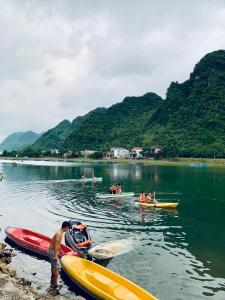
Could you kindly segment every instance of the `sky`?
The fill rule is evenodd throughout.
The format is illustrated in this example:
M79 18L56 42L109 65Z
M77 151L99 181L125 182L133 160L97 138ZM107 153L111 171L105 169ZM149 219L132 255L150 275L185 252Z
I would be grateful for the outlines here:
M149 92L154 92L164 98L168 87L172 81L182 82L188 79L195 65L205 54L220 49L225 49L225 0L172 0L168 1L162 0L58 0L0 0L0 34L1 38L0 53L0 141L13 132L32 130L36 132L46 131L65 119L73 120L76 116L84 114L97 107L108 107L115 103L120 102L127 96L139 96Z

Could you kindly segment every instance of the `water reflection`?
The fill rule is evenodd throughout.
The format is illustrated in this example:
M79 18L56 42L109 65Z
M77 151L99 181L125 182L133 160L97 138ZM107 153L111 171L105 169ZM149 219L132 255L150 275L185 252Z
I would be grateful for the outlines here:
M225 259L224 252L224 215L225 211L224 192L225 174L220 170L200 170L188 168L141 166L110 164L103 165L53 166L42 166L20 165L13 168L9 165L0 165L6 179L0 183L1 235L6 225L13 225L30 228L50 236L55 232L55 228L65 219L76 218L89 225L95 244L116 239L126 238L130 236L138 238L137 247L125 255L118 256L109 261L107 267L131 279L156 295L161 299L205 299L211 296L211 299L225 299L225 277L223 263ZM181 200L177 210L160 209L139 207L134 206L134 199L101 200L95 198L95 192L106 192L112 180L122 180L125 191L133 191L138 194L141 190L161 192L160 199L169 200ZM26 255L20 254L15 259L14 264L26 266L21 271L22 276L31 277L31 270L34 265L37 272L36 281L44 289L49 280L49 264L36 261L32 264L33 258L26 259ZM102 183L90 184L82 184L62 181L71 178L79 178L85 172L92 173L94 169L95 175L104 178ZM64 285L65 292L70 294L70 290ZM50 181L61 180L55 183Z

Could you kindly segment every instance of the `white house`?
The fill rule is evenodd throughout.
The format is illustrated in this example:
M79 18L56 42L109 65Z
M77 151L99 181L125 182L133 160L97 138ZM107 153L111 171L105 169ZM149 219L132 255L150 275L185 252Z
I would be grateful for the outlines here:
M154 145L151 149L151 153L155 155L156 154L160 153L162 150L162 148L158 145Z
M110 155L110 157L115 158L130 158L130 151L124 148L118 147L115 147L111 148L109 153Z
M51 156L52 155L57 154L58 155L59 154L59 150L57 149L50 149Z
M96 151L90 150L82 150L84 151L80 151L81 156L84 156L85 158L88 157L88 156L93 154L97 152Z
M144 150L143 149L142 147L134 147L131 151L131 157L134 158L141 158L144 156L140 153Z

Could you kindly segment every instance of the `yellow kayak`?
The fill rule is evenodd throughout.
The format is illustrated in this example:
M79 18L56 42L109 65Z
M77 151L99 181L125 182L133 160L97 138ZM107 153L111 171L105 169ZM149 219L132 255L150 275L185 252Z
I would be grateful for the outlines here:
M164 208L175 208L177 207L179 203L178 202L176 203L163 202L157 203L146 203L136 202L138 205L148 207Z
M64 255L61 260L62 268L72 281L81 287L94 297L98 299L107 300L123 300L127 299L132 300L156 300L158 299L134 283L123 277L91 261L86 260L81 258L70 255Z

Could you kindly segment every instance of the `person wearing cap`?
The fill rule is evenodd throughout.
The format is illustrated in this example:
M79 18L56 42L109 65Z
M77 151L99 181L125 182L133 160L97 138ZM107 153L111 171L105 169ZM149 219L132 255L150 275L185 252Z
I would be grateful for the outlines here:
M66 232L70 229L71 229L71 225L68 221L64 221L66 222L63 222L61 227L54 235L50 243L50 245L48 251L48 255L51 265L51 288L53 289L57 289L58 285L58 280L59 272L61 268L61 264L60 263L59 258L61 255L61 250L60 248L63 235Z

